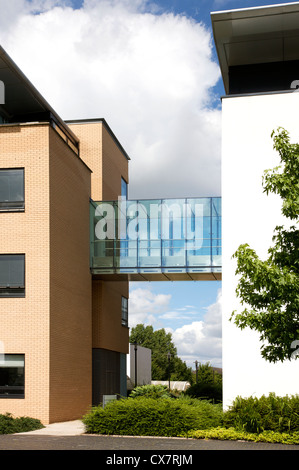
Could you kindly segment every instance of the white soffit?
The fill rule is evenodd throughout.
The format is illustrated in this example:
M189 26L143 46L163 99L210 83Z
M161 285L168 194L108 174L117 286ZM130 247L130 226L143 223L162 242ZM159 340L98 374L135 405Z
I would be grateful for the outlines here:
M212 12L211 17L214 39L226 92L228 92L228 72L229 66L295 60L299 59L299 2L262 7L216 12Z

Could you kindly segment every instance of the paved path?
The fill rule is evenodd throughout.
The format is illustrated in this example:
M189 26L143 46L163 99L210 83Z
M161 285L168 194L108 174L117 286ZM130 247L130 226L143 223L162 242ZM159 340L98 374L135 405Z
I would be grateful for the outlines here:
M16 434L12 435L0 435L0 450L103 450L115 452L120 451L157 451L164 453L175 451L191 452L201 450L253 450L257 451L262 450L299 450L299 446L290 445L236 441L203 440L191 439L167 438L132 437L112 436L86 435L74 436L35 435Z

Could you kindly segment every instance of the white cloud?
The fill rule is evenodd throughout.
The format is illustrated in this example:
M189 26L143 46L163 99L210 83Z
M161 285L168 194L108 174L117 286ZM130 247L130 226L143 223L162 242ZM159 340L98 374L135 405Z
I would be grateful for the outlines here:
M220 110L215 108L212 88L220 77L218 66L212 60L212 46L211 33L202 25L181 15L165 14L154 14L155 5L145 0L86 0L81 10L63 7L67 2L51 0L13 0L9 2L0 0L0 10L6 12L0 21L0 42L14 60L59 114L65 119L74 119L104 117L108 122L131 157L129 196L138 198L183 197L220 195Z
M166 332L170 332L174 343L177 349L178 356L187 363L187 365L194 368L194 361L197 360L201 363L209 362L214 366L221 367L222 359L222 326L221 291L218 292L216 302L207 307L202 321L196 319L199 315L197 310L185 307L174 310L169 310L171 295L160 294L156 294L150 289L137 288L130 291L129 308L129 326L133 327L140 323L147 325L153 325L154 329L158 329L164 327ZM185 322L182 327L174 328L170 325L179 320ZM170 326L165 326L168 321Z
M149 289L138 288L130 291L129 306L129 326L133 327L140 323L147 325L154 325L157 321L157 315L167 310L171 297L170 295L164 294L155 294Z
M171 332L173 340L177 348L178 355L182 360L186 361L187 365L194 368L194 361L197 360L201 363L211 362L211 365L221 367L222 359L222 330L221 326L222 320L221 297L221 293L219 291L216 302L208 307L205 315L203 321L194 321L174 330L168 327L167 331Z

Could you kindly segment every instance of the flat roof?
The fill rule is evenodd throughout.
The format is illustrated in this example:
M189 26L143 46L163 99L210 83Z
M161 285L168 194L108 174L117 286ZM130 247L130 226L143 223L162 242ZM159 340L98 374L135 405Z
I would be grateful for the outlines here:
M15 122L19 119L22 120L22 116L27 117L29 122L31 115L37 122L39 116L47 115L52 117L65 131L71 137L74 142L78 143L79 141L77 137L38 91L11 58L4 49L0 45L0 80L4 83L5 93L5 100L4 104L0 104L0 114L10 122Z
M117 145L127 159L127 160L131 160L129 156L123 147L110 127L107 122L104 118L92 118L88 119L81 119L69 120L65 120L65 123L70 125L95 123L99 122L103 124Z
M291 3L265 6L231 10L211 12L211 17L214 40L225 89L228 94L229 87L229 66L287 61L294 60L299 60L299 2L293 2ZM294 79L299 79L299 77L294 77Z

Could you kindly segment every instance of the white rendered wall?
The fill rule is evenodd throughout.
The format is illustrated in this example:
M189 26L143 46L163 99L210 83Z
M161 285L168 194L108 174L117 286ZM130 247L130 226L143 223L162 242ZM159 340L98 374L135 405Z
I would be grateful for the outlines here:
M241 311L235 292L237 281L235 276L236 262L230 258L241 243L248 243L263 260L267 257L267 250L272 244L272 236L276 225L283 224L281 213L281 199L277 196L263 194L262 177L264 170L278 165L280 160L277 152L273 150L272 130L282 126L289 131L292 142L299 142L299 92L274 94L236 97L227 97L222 100L222 219L223 223L222 234L223 248L222 263L223 267L222 282L223 334L223 395L224 408L228 407L237 396L259 396L273 392L280 396L299 393L299 359L275 364L269 363L261 357L258 334L248 329L241 330L228 320L234 309Z

